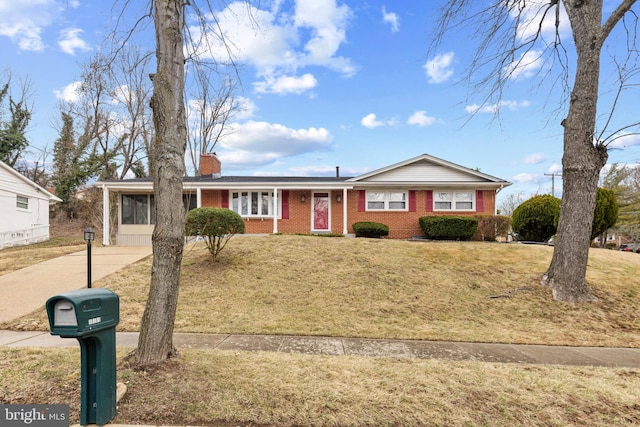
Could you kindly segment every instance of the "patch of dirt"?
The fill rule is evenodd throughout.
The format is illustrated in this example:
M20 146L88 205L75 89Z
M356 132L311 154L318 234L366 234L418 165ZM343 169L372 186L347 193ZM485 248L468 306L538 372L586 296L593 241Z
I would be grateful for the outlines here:
M84 222L79 220L70 220L65 218L57 217L52 217L50 220L50 237L75 237L79 236L82 237L85 226Z

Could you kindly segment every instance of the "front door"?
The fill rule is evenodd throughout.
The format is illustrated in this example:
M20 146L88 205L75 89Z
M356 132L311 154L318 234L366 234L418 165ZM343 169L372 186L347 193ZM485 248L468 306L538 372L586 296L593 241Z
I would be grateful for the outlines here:
M329 220L329 193L314 193L313 202L313 231L327 231L330 229Z

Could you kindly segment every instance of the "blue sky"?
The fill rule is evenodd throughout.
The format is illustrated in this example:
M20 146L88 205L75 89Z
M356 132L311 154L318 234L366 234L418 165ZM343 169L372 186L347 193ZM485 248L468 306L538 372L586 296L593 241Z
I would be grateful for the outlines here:
M474 52L473 30L464 27L449 35L436 51L429 51L439 6L445 1L281 0L262 1L259 9L241 2L228 2L216 11L221 28L233 43L233 53L239 66L242 85L237 95L245 109L231 123L234 132L216 147L225 175L333 175L338 165L343 176L357 175L425 153L513 182L499 197L518 192L528 196L551 191L551 173L561 173L562 133L560 122L566 111L555 89L535 76L547 66L534 57L514 72L500 104L483 104L486 94L472 90L462 79ZM78 81L82 64L96 52L115 22L111 2L82 0L0 0L0 48L2 55L0 71L11 72L14 84L28 79L34 94L35 115L28 133L33 147L51 147L58 135L55 125L59 118L58 102L73 99L71 88ZM610 147L609 162L630 164L640 162L640 139L633 135L618 139ZM638 120L638 106L628 90L618 106L617 128ZM602 61L603 101L610 100L614 73L610 59ZM626 43L621 32L616 32L605 48L606 58ZM571 52L568 21L562 20L563 41ZM199 54L214 57L222 53L215 47ZM136 1L137 10L144 10L145 1ZM556 193L560 193L561 181L556 177ZM616 2L605 1L605 9Z

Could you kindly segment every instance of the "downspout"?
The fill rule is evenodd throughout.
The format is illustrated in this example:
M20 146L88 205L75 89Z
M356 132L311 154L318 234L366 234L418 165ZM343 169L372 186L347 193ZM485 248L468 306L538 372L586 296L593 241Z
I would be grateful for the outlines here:
M110 210L109 195L109 191L106 186L106 184L102 184L103 200L103 219L102 217L103 223L103 246L109 246L110 242L110 216L109 214Z

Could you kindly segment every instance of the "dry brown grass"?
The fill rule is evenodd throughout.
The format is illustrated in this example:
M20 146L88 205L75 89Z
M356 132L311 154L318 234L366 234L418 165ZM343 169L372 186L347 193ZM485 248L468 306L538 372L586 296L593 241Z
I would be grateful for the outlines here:
M184 258L176 331L327 335L557 344L640 346L639 321L640 255L593 249L587 277L600 302L571 305L551 301L549 291L538 284L538 276L548 266L553 248L541 246L443 242L418 242L290 236L234 237L216 265L211 263L203 245L188 246ZM524 365L450 361L193 350L183 350L182 357L152 371L138 372L121 365L117 378L130 387L113 422L133 424L236 426L510 426L630 426L640 424L640 371L631 369ZM79 349L0 349L0 403L70 403L73 423L79 421ZM151 259L146 259L98 282L116 291L121 296L121 330L137 330L148 290ZM3 327L25 328L35 321L40 329L47 329L46 315L40 311ZM119 349L118 358L125 357L125 349Z
M640 347L640 255L597 249L592 249L587 278L599 299L598 303L572 305L552 301L549 290L539 284L539 275L548 267L553 249L546 246L467 242L422 242L289 236L246 237L233 238L217 263L211 263L204 244L189 245L185 253L176 326L178 332L319 335L334 336L575 345ZM148 291L151 259L147 259L99 282L96 286L106 286L118 293L121 299L121 330L138 331ZM42 310L3 327L46 329L48 324Z
M43 261L86 249L86 244L81 237L57 237L45 242L31 245L6 248L0 251L0 275L4 275Z
M128 391L119 407L114 423L168 425L254 426L484 426L500 427L523 426L631 426L640 424L640 374L637 370L577 367L538 366L426 360L315 356L291 354L191 350L183 352L182 357L152 371L139 372L121 366L117 379L128 385ZM6 349L0 349L0 403L66 403L71 405L71 422L78 422L79 404L79 353L77 349Z

